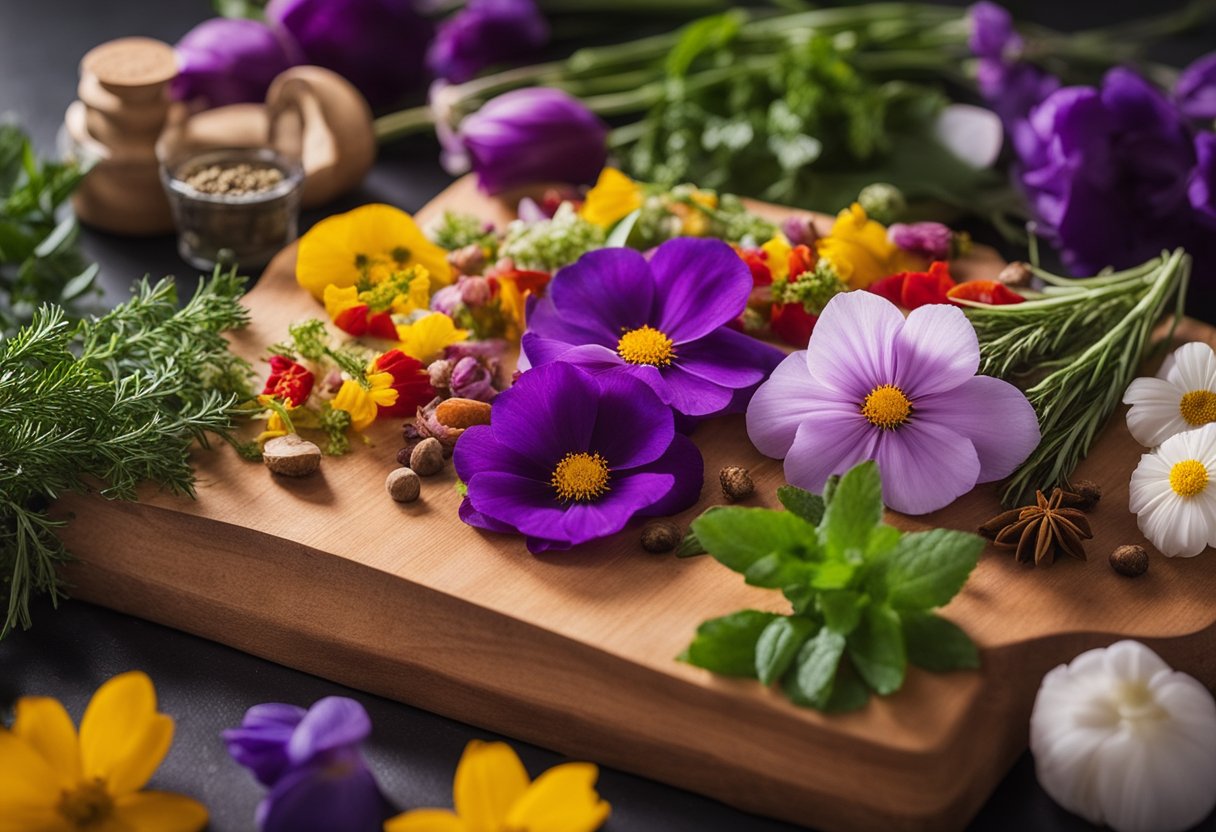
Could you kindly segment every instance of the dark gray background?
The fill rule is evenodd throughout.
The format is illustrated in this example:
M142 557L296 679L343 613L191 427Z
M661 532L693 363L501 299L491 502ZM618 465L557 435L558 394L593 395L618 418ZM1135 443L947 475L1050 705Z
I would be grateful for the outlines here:
M376 729L366 751L386 793L402 807L450 806L452 773L463 747L471 738L492 738L489 732L347 688L246 655L223 646L86 604L69 602L54 612L46 602L35 605L35 628L0 642L0 711L22 694L57 696L77 718L94 688L112 675L135 668L148 672L156 683L163 710L177 719L177 742L151 785L196 796L210 808L214 832L249 831L261 790L226 754L218 732L239 723L246 708L263 701L283 701L306 705L328 694L354 696L369 709ZM0 0L0 113L16 115L46 152L51 149L66 106L74 98L79 57L95 44L117 37L139 33L173 42L211 12L207 0ZM714 801L621 772L603 770L598 788L613 807L609 832L740 830L779 832L799 828L739 813ZM414 212L450 181L437 165L437 149L426 139L385 150L363 189L326 212L372 201L387 201ZM1028 754L1020 760L973 823L972 830L1081 830L1094 828L1057 808L1036 784ZM108 301L121 300L131 280L145 274L195 276L177 257L171 237L135 240L86 231L83 236L87 256L100 262ZM1102 3L1009 3L1019 17L1066 29L1115 21L1177 5L1119 1ZM1212 30L1171 42L1157 57L1180 63L1216 45ZM533 775L562 760L551 752L513 741ZM1200 827L1216 830L1216 817ZM806 827L815 827L815 816L806 817ZM306 225L320 216L305 216Z

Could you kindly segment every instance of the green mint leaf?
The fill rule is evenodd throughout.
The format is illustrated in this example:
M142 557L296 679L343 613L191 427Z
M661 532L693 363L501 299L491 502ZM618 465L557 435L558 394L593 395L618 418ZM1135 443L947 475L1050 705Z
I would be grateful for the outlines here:
M830 475L825 484L823 492L823 499L826 506L830 505L835 495L836 491L841 479L841 475Z
M874 560L895 549L903 535L899 529L885 524L880 524L873 529L867 545L865 555L867 560Z
M799 616L783 616L775 619L766 626L755 645L755 668L759 681L766 685L771 684L785 674L802 646L816 631L818 624L812 620Z
M829 699L823 707L824 711L830 713L840 713L858 710L866 705L870 696L869 689L858 675L846 655L840 662Z
M715 559L736 572L745 573L754 563L767 555L777 552L802 550L815 533L813 527L789 512L757 508L725 507L716 511L705 513L692 522L692 529L703 546Z
M823 498L808 491L791 485L785 485L778 488L777 493L778 499L787 510L801 518L811 525L818 526L822 520L825 509L825 503Z
M691 526L674 553L677 558L684 558L698 556L708 553ZM703 511L700 517L727 507L718 505L709 507Z
M847 636L858 626L863 608L869 603L859 592L844 590L821 592L817 597L817 604L827 626L833 630Z
M820 530L824 546L830 557L846 560L859 559L866 550L867 544L873 530L882 520L883 507L881 493L881 482L877 465L871 461L857 465L843 476L826 508Z
M777 618L777 614L752 610L743 610L732 614L706 621L698 627L695 638L680 658L688 663L724 675L756 678L756 645L761 634L771 621Z
M906 673L907 659L900 616L888 606L880 604L870 604L863 612L857 627L848 637L849 656L862 679L879 694L884 695L892 693L901 687Z
M797 704L820 708L825 707L831 698L834 680L845 649L845 637L828 629L824 628L802 645L795 660L793 668L783 679L783 687L788 697Z
M986 543L979 535L953 530L935 529L904 535L887 559L880 576L885 586L885 597L889 604L897 610L925 610L945 605L959 591L974 568ZM884 597L881 593L876 592L876 597Z
M817 593L811 586L787 586L782 588L782 593L790 602L796 614L803 614L814 609Z
M914 665L935 672L944 672L963 669L977 669L980 665L978 649L964 631L952 622L931 612L907 611L900 614L909 662Z
M788 586L793 586L805 583L814 567L786 551L781 551L766 555L753 563L744 574L745 582L754 586L779 589Z
M839 561L827 561L815 566L810 584L814 589L825 590L845 589L850 585L856 573L856 565L851 563Z

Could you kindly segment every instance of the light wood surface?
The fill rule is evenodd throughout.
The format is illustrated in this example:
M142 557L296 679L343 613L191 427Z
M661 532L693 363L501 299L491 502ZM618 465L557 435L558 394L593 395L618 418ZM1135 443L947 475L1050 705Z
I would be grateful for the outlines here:
M903 690L850 715L828 716L800 708L755 682L722 678L675 661L702 620L746 607L785 611L780 593L753 588L711 559L648 555L639 546L636 528L576 551L532 557L520 538L482 533L459 523L452 468L424 481L419 503L395 505L383 491L399 445L399 423L378 423L348 457L324 460L320 475L300 481L280 480L223 447L195 454L199 481L197 502L149 492L139 505L74 498L62 504L77 516L63 537L82 562L67 571L75 596L195 633L272 660L570 754L688 788L744 809L825 830L947 830L963 828L1026 744L1028 715L1039 680L1050 667L1124 635L1142 639L1175 665L1212 685L1216 678L1216 551L1189 560L1154 556L1146 577L1120 578L1105 561L1114 546L1143 540L1127 507L1127 481L1140 455L1119 412L1078 474L1100 482L1106 494L1095 513L1089 560L1031 570L992 548L946 613L982 647L983 670L937 675L912 669ZM234 339L237 350L253 360L292 323L324 311L293 282L293 248L276 258L247 299L254 325ZM749 504L773 506L782 464L759 456L747 440L741 417L707 423L693 436L705 455L707 477L700 504L676 519L683 524L721 497L715 475L725 464L750 467L759 493ZM971 530L998 510L994 488L981 488L933 516L889 519L908 530L939 525ZM424 224L451 206L500 222L511 217L506 204L482 197L465 178L419 213ZM1182 334L1216 343L1214 330L1188 322Z

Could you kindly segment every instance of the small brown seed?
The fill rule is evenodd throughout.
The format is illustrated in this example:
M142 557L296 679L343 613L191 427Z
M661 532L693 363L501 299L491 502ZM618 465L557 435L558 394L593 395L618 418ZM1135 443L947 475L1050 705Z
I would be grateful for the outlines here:
M453 397L439 403L435 411L435 419L443 426L455 429L464 429L476 425L490 425L491 404L472 399Z
M412 446L402 447L397 453L396 458L398 465L405 467L409 466L412 450Z
M410 456L410 467L418 476L431 476L442 470L444 463L443 447L439 441L431 436L416 444Z
M735 466L728 466L720 470L720 482L724 495L728 500L735 501L746 499L754 493L755 486L748 469Z
M656 553L662 553L672 551L681 541L683 536L681 530L676 524L669 521L656 520L648 523L641 530L641 545L647 552Z
M1090 480L1079 479L1071 483L1071 487L1064 490L1064 496L1062 504L1066 507L1076 508L1086 512L1092 510L1100 500L1102 495L1102 489L1098 484Z
M300 437L296 434L289 434L266 441L262 453L263 462L272 473L290 477L303 477L311 475L319 469L321 460L321 450L317 445Z
M401 467L390 472L386 480L386 489L393 500L404 503L416 501L420 494L421 485L418 475L408 467Z
M1030 267L1024 262L1016 261L1009 264L1002 269L997 278L1000 283L1013 288L1028 288L1031 284L1033 277L1033 273Z
M1116 548L1111 554L1109 559L1112 568L1121 575L1128 577L1137 577L1144 574L1149 569L1149 557L1147 551L1141 545L1123 545Z

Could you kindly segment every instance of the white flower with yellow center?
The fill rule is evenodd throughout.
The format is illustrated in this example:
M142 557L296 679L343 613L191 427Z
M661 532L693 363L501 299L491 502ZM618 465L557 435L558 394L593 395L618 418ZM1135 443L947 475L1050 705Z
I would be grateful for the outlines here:
M1182 346L1166 359L1156 377L1136 378L1124 393L1123 402L1132 405L1127 415L1127 423L1132 436L1145 447L1155 447L1176 434L1216 422L1216 351L1206 343L1192 342Z
M1167 556L1195 557L1208 546L1216 546L1216 422L1198 429L1182 432L1167 439L1153 452L1143 455L1131 478L1129 508L1137 517L1140 530L1157 549Z

